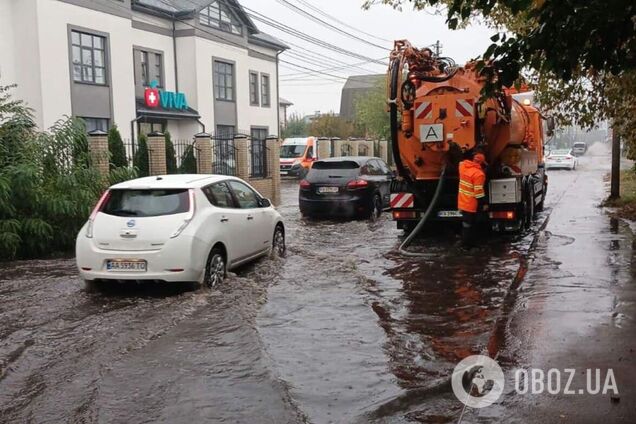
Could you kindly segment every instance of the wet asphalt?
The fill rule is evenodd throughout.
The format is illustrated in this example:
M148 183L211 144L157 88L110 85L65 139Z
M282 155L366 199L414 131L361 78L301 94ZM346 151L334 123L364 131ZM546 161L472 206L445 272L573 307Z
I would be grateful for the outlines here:
M577 171L551 171L546 209L539 214L532 230L518 236L487 236L481 248L468 254L460 249L455 231L436 231L412 247L426 256L406 259L396 251L402 236L386 215L378 221L331 222L302 220L297 209L297 181L283 182L281 212L287 225L288 253L285 258L267 258L238 270L217 291L191 290L173 285L112 286L99 293L85 293L72 259L0 263L0 423L199 423L358 423L457 422L463 411L463 422L582 422L634 422L634 355L634 281L633 232L627 223L613 220L598 206L606 191L603 178L610 164L605 146L596 147L581 159ZM497 357L508 377L516 367L616 367L621 396L618 402L602 396L521 396L508 389L499 403L485 409L464 411L447 382L456 363L467 355L486 352Z

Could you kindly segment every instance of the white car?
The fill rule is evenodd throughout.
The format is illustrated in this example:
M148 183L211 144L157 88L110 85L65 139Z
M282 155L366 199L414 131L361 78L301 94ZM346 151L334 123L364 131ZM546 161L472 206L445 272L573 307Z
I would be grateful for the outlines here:
M552 150L546 154L544 160L546 169L558 169L556 168L564 169L575 170L578 163L578 159L573 155L571 150L567 149L561 150Z
M114 185L104 193L86 223L79 232L76 243L76 260L80 275L90 290L96 281L149 280L172 282L198 282L202 285L212 287L222 282L228 270L272 252L283 255L285 251L285 227L280 215L265 198L240 178L222 175L169 175L140 178Z

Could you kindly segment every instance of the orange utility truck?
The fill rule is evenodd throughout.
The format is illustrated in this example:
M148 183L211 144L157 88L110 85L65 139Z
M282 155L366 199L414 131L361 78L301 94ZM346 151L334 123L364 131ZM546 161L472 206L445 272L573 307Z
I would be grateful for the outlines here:
M547 179L543 162L544 134L541 112L532 104L532 93L503 90L484 100L480 94L487 80L479 74L476 62L469 62L463 67L456 66L452 59L437 56L429 49L416 49L404 40L395 42L395 47L391 54L387 85L391 126L392 151L399 178L392 187L391 202L392 216L402 230L411 231L422 218L443 221L461 220L461 214L457 209L458 175L459 162L477 150L484 151L488 163L486 189L487 203L479 213L482 220L488 220L494 230L516 231L529 225L536 211L543 207L547 189Z

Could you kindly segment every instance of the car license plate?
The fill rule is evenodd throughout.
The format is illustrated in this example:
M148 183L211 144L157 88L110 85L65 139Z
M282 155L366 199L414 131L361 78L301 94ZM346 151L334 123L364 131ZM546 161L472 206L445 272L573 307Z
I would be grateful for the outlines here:
M129 272L146 272L147 268L147 262L144 260L128 259L124 259L120 260L118 259L116 260L107 260L106 265L107 271L111 271L118 272L116 271Z
M462 215L461 211L457 210L447 210L443 211L438 211L437 215L441 218L462 217Z
M280 173L282 175L287 175L288 173L289 172L285 170L281 170Z
M318 192L323 194L326 193L336 193L340 190L339 189L338 187L318 187Z

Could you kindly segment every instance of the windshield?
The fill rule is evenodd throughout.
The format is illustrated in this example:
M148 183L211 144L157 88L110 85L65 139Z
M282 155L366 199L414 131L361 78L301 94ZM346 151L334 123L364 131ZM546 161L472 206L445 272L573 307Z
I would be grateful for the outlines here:
M149 217L185 213L190 210L188 189L135 190L127 189L116 189L111 191L108 199L101 212L109 215L122 216Z
M585 147L586 145L586 143L580 142L576 143L575 142L573 146L576 147Z
M305 145L283 145L280 149L280 158L296 158L301 157L305 150Z

